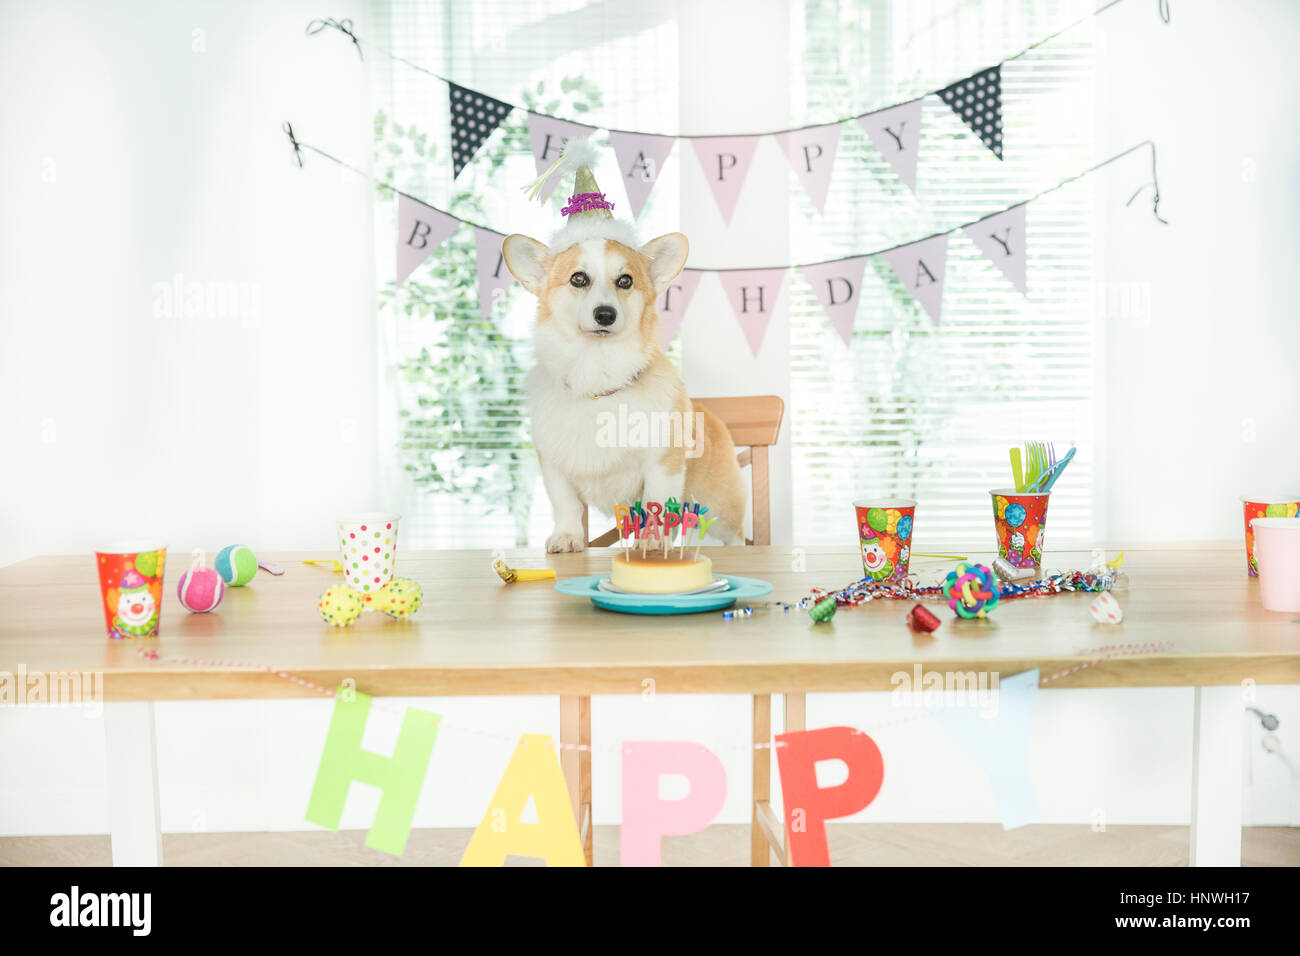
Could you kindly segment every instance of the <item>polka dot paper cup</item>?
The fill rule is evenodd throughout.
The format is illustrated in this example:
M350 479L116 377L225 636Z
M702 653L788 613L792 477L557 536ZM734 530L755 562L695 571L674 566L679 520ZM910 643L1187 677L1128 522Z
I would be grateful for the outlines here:
M396 558L399 515L385 512L365 512L342 515L336 523L345 583L362 594L367 601L392 579Z
M891 583L903 580L908 574L916 500L901 498L872 498L854 501L864 574L875 581Z
M1045 527L1049 493L1019 493L1012 489L996 489L991 491L999 556L1016 568L1041 568L1043 549L1045 545Z

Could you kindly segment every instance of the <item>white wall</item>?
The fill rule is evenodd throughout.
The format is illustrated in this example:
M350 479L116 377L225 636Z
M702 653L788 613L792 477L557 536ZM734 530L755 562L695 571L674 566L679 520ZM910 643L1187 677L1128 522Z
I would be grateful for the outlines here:
M1101 433L1107 458L1098 485L1105 489L1105 535L1110 542L1241 539L1241 494L1300 493L1300 442L1296 441L1296 409L1300 402L1300 324L1294 316L1300 293L1297 155L1300 151L1300 95L1294 41L1300 34L1300 5L1286 0L1174 3L1170 26L1161 25L1152 3L1124 4L1098 18L1104 53L1099 65L1097 127L1100 159L1147 138L1158 143L1162 212L1171 224L1163 228L1150 217L1149 192L1123 208L1134 187L1148 178L1148 156L1133 156L1098 176L1098 250L1103 302L1111 299L1106 329L1106 412ZM1149 297L1150 308L1124 314L1124 294Z
M371 286L370 191L365 182L318 158L299 171L279 124L290 119L301 136L361 162L368 158L368 86L364 69L346 45L306 40L302 29L320 5L305 3L27 3L9 5L0 39L0 77L8 94L0 117L1 269L0 436L6 466L0 470L0 564L37 554L85 551L106 537L164 537L173 550L216 549L238 540L256 547L301 548L329 546L322 516L369 502L375 478L375 316ZM158 296L179 277L204 293L234 289L243 309L200 306L194 315ZM359 15L360 2L335 7L334 16Z
M85 551L100 535L161 533L179 550L243 540L255 547L322 547L320 515L372 501L377 455L366 425L376 416L369 187L323 160L294 167L278 123L290 117L301 136L364 163L369 110L364 67L345 43L303 40L302 27L320 8L296 3L181 4L14 5L0 34L0 74L12 96L1 116L0 186L6 218L0 233L0 394L7 469L0 470L0 563L39 553ZM1239 486L1297 477L1300 451L1285 438L1296 402L1297 325L1286 312L1296 290L1293 163L1300 132L1290 121L1298 88L1281 46L1300 13L1284 2L1175 6L1176 24L1164 29L1146 4L1122 5L1102 18L1107 54L1097 123L1115 149L1154 134L1160 143L1167 230L1151 224L1140 203L1121 209L1142 162L1100 176L1098 256L1111 285L1135 281L1150 292L1151 320L1107 323L1107 536L1113 541L1236 538ZM1190 690L1054 691L1040 695L1031 767L1046 821L1186 823L1190 766ZM316 701L162 703L158 722L164 826L168 831L300 828L329 709ZM0 712L0 834L106 831L102 721L73 710L20 708ZM413 701L446 716L416 825L476 824L519 731L557 731L554 700ZM725 758L730 786L724 821L747 819L747 699L737 697L597 698L595 705L597 823L617 819L617 741L635 735L700 740ZM931 721L879 732L888 781L867 819L996 820L984 775ZM695 46L717 34L730 6L683 4L683 62L755 110L728 116L738 130L770 126L760 100L784 101L780 63L738 45ZM154 285L178 274L203 283L247 283L258 294L252 319L153 317ZM1295 823L1295 788L1250 728L1248 823ZM739 348L687 323L685 374L694 393L748 392L754 366L707 364L690 357ZM885 694L814 696L808 724L871 727L896 716ZM683 227L711 249L721 245L705 186L691 161L683 165ZM1285 747L1300 756L1300 693L1261 687L1260 706L1280 713ZM754 44L785 22L784 4L765 0L734 22ZM762 143L746 190L787 190L786 163ZM731 234L756 244L748 261L783 262L783 238L744 225L744 201ZM721 128L717 106L688 85L681 96L684 129ZM780 379L783 323L775 321L758 367ZM355 787L344 824L362 828L373 814L374 793ZM696 308L730 308L709 279ZM370 742L391 745L393 728L378 716ZM1256 443L1241 443L1241 419L1256 417ZM329 13L360 19L359 3L341 3ZM193 29L205 29L206 53L191 52ZM500 734L488 739L451 730L457 724ZM773 514L789 516L787 484ZM1241 179L1244 160L1255 161L1255 181Z

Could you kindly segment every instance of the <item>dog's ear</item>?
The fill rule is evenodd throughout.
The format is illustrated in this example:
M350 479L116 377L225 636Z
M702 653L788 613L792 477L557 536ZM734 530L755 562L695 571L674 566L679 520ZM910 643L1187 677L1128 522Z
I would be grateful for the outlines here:
M674 231L651 240L641 247L640 253L649 259L649 274L657 294L664 292L670 282L681 272L689 253L689 242L683 234Z
M551 262L548 248L540 242L521 234L513 234L506 237L502 245L502 251L505 264L513 276L531 293L540 297L543 293Z

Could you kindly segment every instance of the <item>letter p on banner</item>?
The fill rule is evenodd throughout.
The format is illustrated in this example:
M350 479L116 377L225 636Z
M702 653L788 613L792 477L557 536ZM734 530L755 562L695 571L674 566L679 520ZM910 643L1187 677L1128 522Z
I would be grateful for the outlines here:
M306 814L306 820L336 831L339 825L351 782L357 781L377 787L382 793L374 821L367 835L365 846L399 856L403 853L439 728L440 716L417 708L406 708L393 755L388 757L361 749L361 745L372 697L340 687Z
M622 806L620 840L620 862L622 866L661 866L661 837L685 835L703 830L722 809L726 794L726 770L716 754L700 744L682 741L625 742L622 749ZM664 800L659 796L660 780L664 775L682 775L690 782L689 794L682 799Z
M830 866L830 860L825 825L826 820L846 817L868 806L878 794L883 782L883 759L878 747L870 736L854 728L838 726L776 735L775 739L785 819L787 860L791 866ZM839 760L846 765L848 772L846 781L833 787L821 788L817 784L816 763L827 760ZM792 826L794 814L801 811L806 824L798 829Z

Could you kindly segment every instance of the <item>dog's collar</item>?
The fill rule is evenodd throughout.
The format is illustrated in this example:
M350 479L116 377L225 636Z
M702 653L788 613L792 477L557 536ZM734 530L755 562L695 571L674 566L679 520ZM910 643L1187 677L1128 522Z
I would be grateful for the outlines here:
M639 370L626 382L610 390L598 393L588 393L588 398L594 400L611 396L624 389L629 387L637 382L645 368ZM572 391L571 387L566 379L564 383L566 390Z

